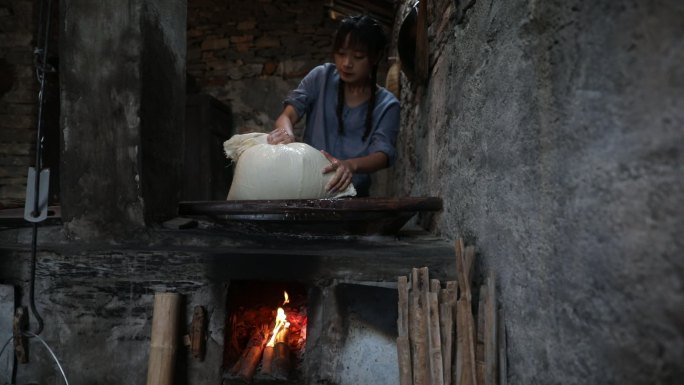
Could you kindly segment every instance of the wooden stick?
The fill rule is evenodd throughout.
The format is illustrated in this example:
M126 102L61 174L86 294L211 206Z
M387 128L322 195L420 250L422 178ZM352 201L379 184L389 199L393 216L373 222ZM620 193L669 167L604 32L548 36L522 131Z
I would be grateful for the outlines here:
M505 325L504 318L504 311L502 307L498 309L497 325L498 329L498 352L499 360L498 364L499 380L499 385L507 385L507 345Z
M484 385L497 385L498 381L498 330L496 296L494 275L490 275L487 280L487 291L484 303L484 366Z
M442 352L444 379L444 385L452 385L452 369L454 321L453 323L453 310L452 303L455 295L449 288L440 290L439 306L440 310L439 314L440 320L440 331Z
M414 385L429 385L430 374L429 367L429 349L428 334L429 316L428 309L429 275L427 266L419 269L414 268L412 271L412 290L411 295L412 306L410 316L415 321L411 325L411 346L413 354L413 381Z
M474 246L471 245L465 248L464 259L464 264L465 272L464 276L467 280L464 285L466 289L464 292L466 303L463 309L465 313L464 318L466 326L465 334L467 345L467 358L466 362L467 366L467 371L471 373L471 378L470 382L464 382L463 385L470 384L477 384L476 374L477 376L475 356L475 325L472 310L472 294L471 290L472 272L474 264L475 252Z
M147 385L170 385L173 383L175 362L176 346L176 338L178 331L178 323L180 304L180 295L175 293L156 293L154 299L154 306L151 333L150 352L148 364Z
M429 354L431 378L430 385L444 385L444 375L442 351L441 344L440 321L438 296L438 292L429 292L429 315L428 319L429 323ZM439 282L437 281L438 286L439 288Z
M473 246L464 247L463 239L459 238L456 242L455 248L457 267L457 275L460 294L457 304L458 309L457 312L457 339L458 343L457 350L457 366L456 370L459 385L476 385L475 337L475 328L472 310L472 297L470 285L475 255L475 250Z
M458 334L457 325L458 324L457 319L458 316L457 311L458 287L457 281L446 281L446 288L451 294L449 298L449 302L451 303L452 311L452 326L453 332L452 343L453 347L452 350L452 354L450 364L450 372L451 382L455 385L458 381L458 377L456 373L457 363L457 351L458 347L457 338Z
M477 372L476 375L477 385L484 385L485 363L485 353L484 349L485 339L485 318L484 314L485 308L485 302L487 295L487 289L486 285L481 285L478 300L478 315L476 319L476 345L475 349L476 367Z
M409 337L405 336L399 336L396 341L397 343L397 351L399 363L399 373L400 385L412 385L413 383L411 362L410 349L410 344Z
M398 318L397 323L398 329L397 346L397 350L399 365L400 385L413 385L412 379L411 356L409 338L409 296L408 279L405 275L398 277Z
M455 352L456 356L455 361L455 367L452 373L454 380L455 384L459 385L463 384L461 378L464 366L465 324L461 310L462 304L460 298L457 302L456 325L456 347Z
M206 310L201 306L195 306L193 313L193 317L191 325L190 342L190 347L193 358L199 361L203 361L205 353L206 333Z
M441 289L441 284L439 280L437 279L431 279L430 282L430 292L433 293L439 293Z

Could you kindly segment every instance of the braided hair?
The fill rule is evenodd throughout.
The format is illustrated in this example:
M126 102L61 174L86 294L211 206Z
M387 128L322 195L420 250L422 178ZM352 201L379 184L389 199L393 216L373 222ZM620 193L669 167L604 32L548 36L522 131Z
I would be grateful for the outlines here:
M347 42L349 46L366 52L372 66L370 73L370 86L371 94L369 99L365 125L365 130L362 138L364 142L368 137L372 129L372 116L376 101L376 90L378 63L387 43L387 39L383 29L375 20L368 16L350 16L343 19L340 24L335 35L333 47L333 53L344 47ZM336 111L338 123L338 131L340 135L344 135L344 130L343 111L345 100L344 82L341 78L338 85L338 99Z

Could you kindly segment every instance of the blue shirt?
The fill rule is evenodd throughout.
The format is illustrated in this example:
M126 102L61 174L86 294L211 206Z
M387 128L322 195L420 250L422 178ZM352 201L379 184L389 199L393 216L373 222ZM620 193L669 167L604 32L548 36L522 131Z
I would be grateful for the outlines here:
M371 132L366 140L362 139L365 129L368 101L352 108L345 105L343 109L344 134L340 135L338 131L337 108L339 75L334 64L326 63L313 69L305 76L296 89L292 91L284 101L284 104L292 105L300 117L307 116L303 139L304 142L320 150L325 150L337 158L346 159L365 156L377 152L386 153L390 166L394 163L396 156L396 140L399 129L400 108L399 102L393 94L380 86L376 91L376 101L373 111ZM354 174L352 182L360 195L368 195L370 180L370 174Z

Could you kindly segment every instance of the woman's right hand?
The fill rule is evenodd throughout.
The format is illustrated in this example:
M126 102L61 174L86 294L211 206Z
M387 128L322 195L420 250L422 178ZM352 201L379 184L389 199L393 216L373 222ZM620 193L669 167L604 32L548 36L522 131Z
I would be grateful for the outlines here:
M277 128L272 131L268 134L267 139L268 144L286 144L294 142L294 136L285 129L286 128Z

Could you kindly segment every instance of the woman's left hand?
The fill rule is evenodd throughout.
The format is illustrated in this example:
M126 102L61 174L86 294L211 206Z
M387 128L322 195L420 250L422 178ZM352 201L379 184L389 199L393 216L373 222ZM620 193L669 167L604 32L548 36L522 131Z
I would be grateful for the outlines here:
M294 142L294 136L290 133L289 133L287 129L280 127L282 128L277 128L270 132L267 137L267 143L275 145L276 144L288 144Z
M326 186L326 191L332 193L339 191L344 191L351 183L353 173L351 165L349 161L341 160L334 157L322 149L321 152L331 163L322 170L323 175L333 172L335 173Z

